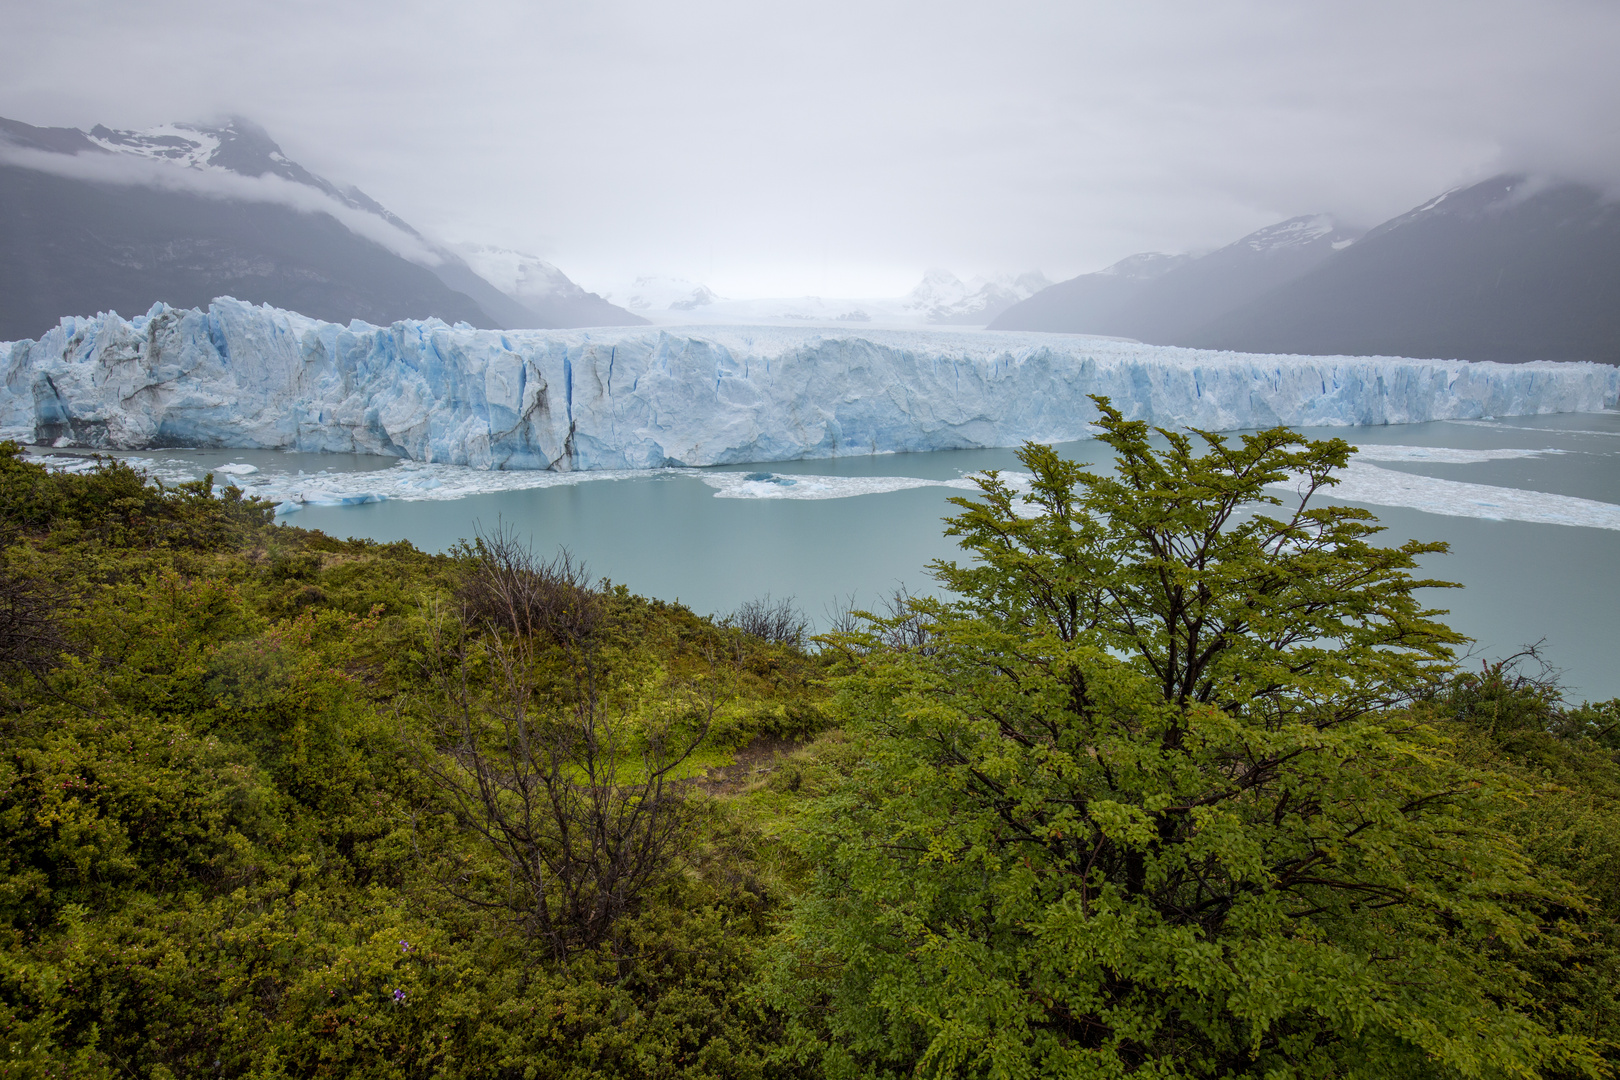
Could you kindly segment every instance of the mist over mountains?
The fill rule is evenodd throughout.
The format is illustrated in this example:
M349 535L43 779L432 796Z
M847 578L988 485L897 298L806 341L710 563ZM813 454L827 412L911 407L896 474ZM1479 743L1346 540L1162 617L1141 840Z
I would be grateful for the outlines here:
M982 327L1011 306L1047 288L1052 283L1038 271L963 280L949 270L934 268L910 291L899 297L841 297L811 296L739 299L722 296L706 285L686 278L646 275L606 291L605 296L658 324L766 324L773 325L840 324L883 326L943 326Z
M435 245L356 188L340 188L289 160L265 131L239 118L220 125L168 125L143 131L36 127L0 117L0 340L36 337L63 315L112 310L139 314L158 300L180 306L203 305L226 294L344 323L355 318L376 324L431 316L484 328L544 328L639 324L643 320L580 288L554 267L528 255L520 289L503 292L457 252Z
M1620 206L1590 186L1504 174L1448 192L1359 236L1326 216L1291 218L1202 257L1149 254L1130 257L1102 271L1059 283L1010 308L989 325L994 329L1060 331L1127 337L1158 344L1252 352L1316 355L1381 355L1510 362L1541 360L1620 363Z
M542 258L496 246L435 244L355 187L342 188L289 160L266 131L240 118L216 125L171 124L140 131L35 127L0 117L0 341L38 336L64 315L113 310L135 315L160 300L179 307L202 306L224 294L337 322L359 319L376 324L430 317L498 329L631 325L647 322L974 326L1126 337L1149 343L1247 352L1402 356L1495 361L1578 360L1620 363L1620 204L1580 184L1506 174L1446 193L1363 234L1322 213L1282 221L1205 255L1142 254L1054 285L1037 272L967 280L936 268L903 298L727 299L698 282L649 276L597 296Z

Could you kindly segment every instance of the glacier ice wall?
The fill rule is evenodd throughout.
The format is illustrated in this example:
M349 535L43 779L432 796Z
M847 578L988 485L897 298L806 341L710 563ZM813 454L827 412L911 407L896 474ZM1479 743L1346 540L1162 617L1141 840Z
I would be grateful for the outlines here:
M1107 394L1129 418L1227 431L1272 425L1372 425L1611 408L1620 400L1620 368L1589 364L1503 364L1376 358L1271 356L1190 350L1071 335L934 331L771 328L627 328L499 332L428 321L342 326L222 297L206 311L155 306L145 317L68 317L39 340L0 345L5 367L0 399L0 437L61 446L120 449L180 446L356 452L498 469L612 469L733 463L1072 440L1086 436L1097 411L1086 395Z

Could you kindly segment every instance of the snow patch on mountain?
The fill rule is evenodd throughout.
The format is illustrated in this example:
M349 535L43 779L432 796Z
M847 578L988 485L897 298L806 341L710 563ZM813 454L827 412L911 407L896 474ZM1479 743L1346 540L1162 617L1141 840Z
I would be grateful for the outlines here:
M194 169L210 168L210 160L219 147L221 140L219 132L202 129L192 125L175 123L162 125L141 131L115 131L98 124L88 134L89 140L107 151L175 164Z
M347 208L378 216L394 227L420 240L419 233L356 187L342 188L289 159L264 129L244 118L234 117L217 124L170 123L139 130L114 130L98 124L86 134L89 142L100 149L122 157L181 167L196 173L227 173L249 178L274 177L323 192Z
M1133 254L1094 273L1099 276L1116 277L1133 281L1147 281L1161 276L1191 261L1195 257L1188 254L1169 254L1157 252Z
M1298 217L1255 231L1238 242L1253 251L1271 251L1284 248L1304 246L1326 239L1335 251L1355 242L1360 233L1343 228L1330 214L1317 214Z
M108 184L142 186L163 190L184 192L212 199L281 204L304 213L327 214L355 233L406 259L431 268L442 262L445 255L396 220L356 206L350 198L271 174L252 176L230 170L181 168L143 155L64 154L11 145L0 139L0 164L11 165L71 179Z

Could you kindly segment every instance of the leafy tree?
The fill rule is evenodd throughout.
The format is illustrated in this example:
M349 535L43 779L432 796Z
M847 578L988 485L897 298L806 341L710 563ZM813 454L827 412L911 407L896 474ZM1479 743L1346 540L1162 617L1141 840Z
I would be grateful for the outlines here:
M1027 490L992 472L949 524L974 561L934 564L952 599L912 601L908 610L828 640L847 656L840 705L869 758L811 817L805 853L819 868L781 944L769 990L795 1017L795 1053L831 1075L1251 1077L1533 1076L1549 1066L1593 1075L1602 1067L1588 1043L1536 1020L1531 977L1516 959L1551 936L1543 912L1581 905L1566 886L1537 872L1510 838L1487 825L1501 780L1455 761L1442 735L1404 707L1442 684L1458 637L1418 602L1417 559L1444 544L1378 545L1366 510L1314 503L1352 452L1343 440L1309 441L1281 428L1231 441L1211 433L1151 432L1100 400L1102 437L1119 455L1113 473L1093 473L1033 443L1019 454L1033 475ZM1285 514L1276 491L1291 482L1299 494Z

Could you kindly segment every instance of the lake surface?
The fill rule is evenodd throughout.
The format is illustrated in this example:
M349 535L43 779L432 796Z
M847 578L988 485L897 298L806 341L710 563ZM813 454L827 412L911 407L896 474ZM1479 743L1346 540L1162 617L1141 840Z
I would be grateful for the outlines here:
M928 589L927 563L960 555L941 527L951 496L971 494L966 474L990 468L1020 470L1012 450L954 451L638 473L590 474L488 473L375 458L269 452L169 450L120 455L170 480L195 477L208 469L235 468L234 483L282 502L286 522L338 535L409 541L436 552L480 530L514 527L544 553L566 546L594 572L643 594L679 601L702 613L725 613L762 594L791 598L820 624L838 604L874 605L895 586ZM1362 448L1338 499L1374 509L1393 544L1410 538L1447 541L1452 552L1425 560L1425 574L1466 586L1427 594L1432 606L1449 609L1451 625L1475 638L1472 665L1540 641L1575 699L1620 695L1620 412L1364 428L1304 429L1312 437L1341 437ZM1099 464L1110 459L1106 446L1085 440L1060 447L1067 456Z

